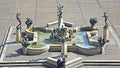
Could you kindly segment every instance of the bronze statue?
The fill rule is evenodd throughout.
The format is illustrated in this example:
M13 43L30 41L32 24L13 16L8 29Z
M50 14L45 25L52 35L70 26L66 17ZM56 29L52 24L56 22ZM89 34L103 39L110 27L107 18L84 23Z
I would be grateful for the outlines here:
M62 8L63 10L63 5L60 4L57 6L58 10L58 14L59 18L62 17L62 12L63 14Z
M62 36L61 42L64 44L66 40L64 36Z
M21 29L21 16L20 18L21 13L17 13L16 15L16 19L17 19L19 23L16 28L17 29Z
M62 14L63 10L62 12L63 6L64 5L59 4L58 0L56 0L58 10L58 14L59 18L62 17Z
M105 22L106 26L107 24L108 17L106 13L104 13L104 17L103 15Z
M92 30L97 22L97 18L90 18L91 29L92 27Z
M31 26L33 22L30 18L26 18L26 22L25 22L28 28L29 27Z
M105 42L105 39L100 36L99 38L98 36L98 42L100 46L104 46Z
M27 46L31 43L27 42L29 41L28 38L28 36L26 34L22 39L22 45L26 47Z
M18 19L19 25L21 25L21 18L20 17L21 13L17 13L16 17L17 21Z

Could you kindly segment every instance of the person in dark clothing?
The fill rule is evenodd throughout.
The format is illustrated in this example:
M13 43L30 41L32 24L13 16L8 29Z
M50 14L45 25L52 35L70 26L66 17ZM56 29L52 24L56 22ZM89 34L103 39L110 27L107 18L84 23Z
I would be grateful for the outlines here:
M65 57L63 56L59 56L57 62L58 68L65 68Z

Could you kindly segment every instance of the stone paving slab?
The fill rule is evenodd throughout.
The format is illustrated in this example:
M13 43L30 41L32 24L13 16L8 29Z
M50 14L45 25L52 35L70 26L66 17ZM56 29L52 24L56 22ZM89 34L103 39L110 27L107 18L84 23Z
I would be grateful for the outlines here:
M6 0L0 0L0 31L1 37L0 42L1 44L3 40L6 32L8 29L8 25L11 23L9 22L12 12L14 11L12 11L14 7L14 0L10 1Z

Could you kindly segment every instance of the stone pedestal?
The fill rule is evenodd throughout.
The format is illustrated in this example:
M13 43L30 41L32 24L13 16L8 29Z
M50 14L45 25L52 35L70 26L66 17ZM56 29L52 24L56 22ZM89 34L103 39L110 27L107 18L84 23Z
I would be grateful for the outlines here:
M21 42L22 40L22 31L20 26L18 25L16 28L16 40L17 42Z
M62 22L63 24L63 18L59 17L61 18L58 18L58 26L59 28Z
M63 56L67 57L67 44L66 43L62 43L61 48L61 55L65 55Z
M109 32L108 25L105 25L103 31L103 38L104 38L106 42L109 42Z
M99 47L100 51L100 53L98 53L104 55L105 53L105 46L101 47Z
M103 46L101 52L103 56L105 53L105 46Z
M58 27L60 28L64 28L65 26L65 24L63 22L63 18L61 17L62 18L58 18Z

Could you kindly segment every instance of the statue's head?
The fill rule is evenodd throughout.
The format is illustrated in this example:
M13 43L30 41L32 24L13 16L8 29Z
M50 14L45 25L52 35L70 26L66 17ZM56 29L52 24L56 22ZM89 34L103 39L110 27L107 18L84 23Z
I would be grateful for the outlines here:
M104 14L105 15L106 15L105 11Z
M27 26L28 26L32 25L33 21L29 18L26 18L26 22L25 22Z
M90 23L93 24L97 23L97 18L90 18Z
M17 15L21 15L21 13L17 13Z
M59 8L63 8L63 5L59 4Z

